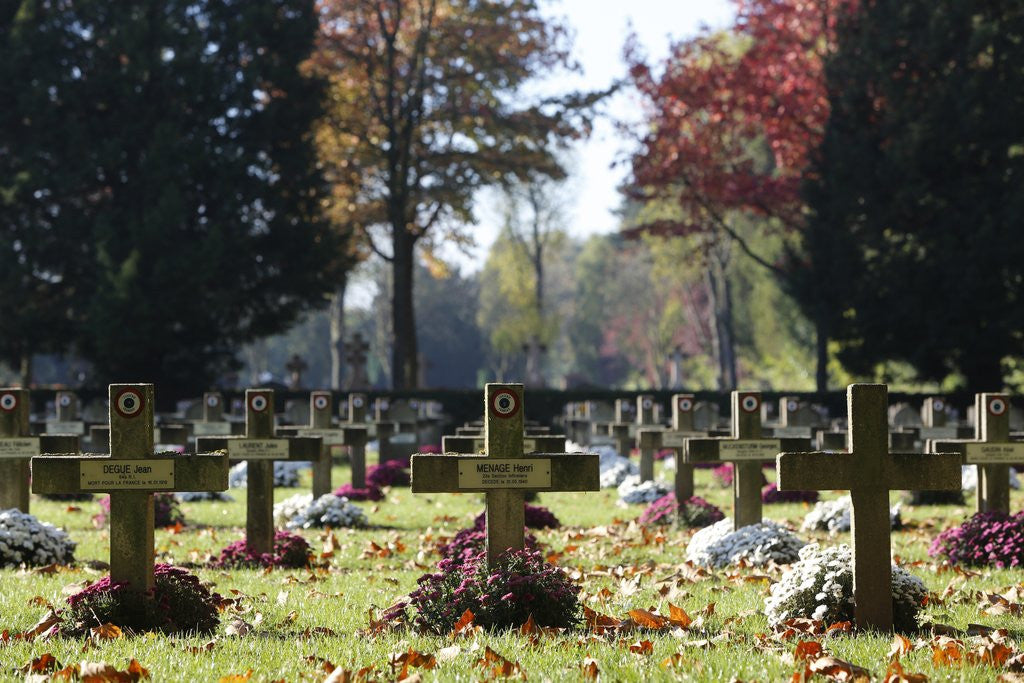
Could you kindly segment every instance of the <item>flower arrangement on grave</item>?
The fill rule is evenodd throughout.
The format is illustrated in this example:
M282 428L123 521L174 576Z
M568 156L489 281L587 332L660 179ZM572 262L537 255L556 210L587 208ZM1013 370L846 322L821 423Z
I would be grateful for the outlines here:
M493 568L488 570L484 553L479 553L462 561L446 559L440 561L436 572L419 577L417 588L409 595L408 602L396 605L384 616L391 621L403 618L408 607L414 610L413 622L420 630L440 635L448 634L467 610L472 612L474 624L490 630L515 628L525 623L531 617L538 626L568 628L580 623L579 587L559 568L545 561L537 550L526 549L504 553Z
M259 568L263 567L290 568L302 568L307 566L311 555L311 549L308 543L301 535L278 529L274 534L273 553L256 553L250 550L244 538L230 544L222 550L219 557L213 564L219 568Z
M819 501L815 506L805 517L801 526L801 531L827 531L831 534L850 531L851 525L852 499L848 494L834 500L828 501ZM902 529L901 504L897 503L890 508L890 521L892 529Z
M732 463L727 462L717 466L708 464L712 470L712 476L719 485L724 488L728 488L733 485L734 475L734 469ZM762 472L761 482L764 486L769 482ZM772 467L773 465L767 464L763 467Z
M766 504L787 503L793 503L800 502L813 503L818 501L820 496L818 491L782 491L778 490L777 484L773 482L766 485L762 488L761 495L762 502Z
M186 524L186 518L180 507L179 499L172 493L153 493L154 517L154 527L159 528L173 527ZM92 521L95 527L100 528L106 525L110 512L110 495L99 498L98 504L101 511L92 517Z
M771 586L770 594L765 603L765 612L771 625L778 625L791 618L810 618L826 624L854 620L852 552L846 544L822 549L816 544L810 544L800 550L799 561L790 566L778 582ZM916 630L918 613L927 595L923 582L902 568L892 565L893 625L899 632Z
M373 486L381 489L390 486L406 487L410 485L411 479L408 471L409 465L408 460L388 460L383 463L367 467L366 482L368 487Z
M431 454L438 454L442 453L441 446L434 444L427 444L425 445L420 445L417 451L418 453Z
M274 486L284 488L297 488L301 486L299 472L310 468L310 462L274 461ZM247 487L247 462L242 461L229 469L229 487L234 488Z
M773 521L769 520L735 529L732 518L726 518L695 533L687 546L686 555L687 560L699 565L711 568L720 568L736 564L742 560L751 565L763 566L773 562L777 564L790 564L799 558L799 551L805 544L793 532Z
M175 494L176 498L182 502L231 502L235 499L227 493L214 491L208 492L179 492Z
M458 531L448 542L438 545L437 550L443 559L453 560L459 562L468 561L486 550L487 533L485 528L475 526ZM538 549L537 538L529 532L525 532L524 541L526 549Z
M673 491L654 501L642 512L637 521L640 525L666 525L675 523L688 528L698 528L707 526L723 519L724 515L719 508L699 496L692 496L679 505Z
M526 503L524 509L525 527L529 529L557 529L561 527L561 524L557 517L547 508L543 506L537 506ZM485 528L486 522L486 512L481 512L474 520L474 528L481 529Z
M650 480L641 482L639 475L630 475L617 488L620 501L627 504L647 504L651 503L667 494L671 489L665 482Z
M0 567L15 567L23 564L31 566L42 566L52 564L68 564L74 560L73 554L76 544L65 531L45 522L41 522L34 516L13 508L0 511Z
M274 515L275 523L292 529L328 527L337 528L360 528L368 525L368 520L364 511L344 497L340 497L333 493L322 496L314 500L312 494L297 494L274 505Z
M929 549L929 555L944 557L954 564L979 567L1012 568L1024 565L1024 511L1011 515L1000 511L978 512L961 525L944 530L933 541Z
M333 491L333 495L346 498L351 501L378 501L384 499L384 494L379 487L373 485L369 485L363 488L359 488L353 487L351 483L346 483Z
M88 636L92 628L111 623L126 631L137 633L156 632L167 634L197 633L206 634L214 631L219 624L218 607L220 596L212 593L195 575L182 568L164 564L156 564L154 568L155 584L153 589L141 594L124 583L112 583L109 576L103 578L67 598L67 607L58 612L59 621L58 630L61 635L73 637Z

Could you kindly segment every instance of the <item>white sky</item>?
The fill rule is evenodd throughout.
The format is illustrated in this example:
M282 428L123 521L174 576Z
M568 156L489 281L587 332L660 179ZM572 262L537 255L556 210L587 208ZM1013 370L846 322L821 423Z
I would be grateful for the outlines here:
M582 78L560 78L557 84L558 89L602 89L626 73L621 51L631 23L650 59L659 61L666 56L670 42L692 36L704 25L722 29L734 18L734 4L727 0L561 0L547 3L547 13L552 16L564 16L575 32L574 57L583 68ZM609 232L617 227L613 210L620 204L616 187L625 175L626 166L611 167L612 163L629 151L629 144L609 118L600 118L590 139L579 145L574 176L568 184L577 195L569 220L569 233L579 236ZM473 231L477 241L473 256L467 257L449 251L444 254L466 270L478 270L497 231L496 219L480 201L476 212L481 225ZM619 92L605 108L611 119L635 120L636 100L629 92Z

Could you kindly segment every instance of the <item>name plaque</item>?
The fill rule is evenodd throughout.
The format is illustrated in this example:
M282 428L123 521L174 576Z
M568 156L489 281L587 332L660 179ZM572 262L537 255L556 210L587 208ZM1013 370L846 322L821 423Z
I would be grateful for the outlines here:
M81 436L85 434L85 423L81 421L46 421L46 434L71 434Z
M966 443L966 463L971 464L1003 464L1024 462L1024 443Z
M459 463L459 471L458 488L463 489L507 489L546 488L551 486L551 468L550 461L546 459L529 459L523 458L509 459L487 458L485 459L474 459Z
M719 443L719 458L724 461L745 460L773 460L781 450L780 442L777 438L767 440L724 440Z
M691 432L681 432L666 431L662 433L661 448L684 448L686 439L703 437L703 433Z
M289 447L287 440L282 439L251 440L247 439L233 439L228 441L228 454L231 459L259 460L288 459Z
M16 437L14 438L0 438L0 459L24 459L31 458L40 454L40 442L38 437Z
M192 424L193 436L226 436L231 435L231 423L222 421L218 422L196 422Z
M173 460L105 460L98 461L84 461L80 463L80 490L85 491L138 490L173 490L175 481Z
M318 437L322 439L323 445L330 446L341 446L345 444L344 432L340 430L328 429L311 429L300 429L296 431L296 435L300 437Z

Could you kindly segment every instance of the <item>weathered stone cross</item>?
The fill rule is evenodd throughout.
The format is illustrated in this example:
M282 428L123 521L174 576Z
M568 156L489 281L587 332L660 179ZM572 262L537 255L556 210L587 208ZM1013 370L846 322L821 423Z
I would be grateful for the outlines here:
M247 464L247 494L246 544L249 550L257 554L273 553L274 526L273 522L274 460L315 461L320 457L322 443L320 438L308 437L274 438L274 391L270 389L246 389L246 436L197 437L197 452L226 450L231 461L245 460Z
M851 528L853 559L853 583L856 624L862 628L889 630L893 627L889 501L889 490L897 489L944 490L960 488L961 482L960 466L961 458L958 454L889 453L888 445L887 412L888 392L885 384L852 384L848 388L849 453L822 452L780 453L777 459L778 483L780 490L849 490L852 498Z
M317 497L332 492L331 471L333 463L332 448L337 447L349 447L351 474L351 483L354 488L366 488L365 448L367 441L367 427L362 424L343 423L337 428L332 426L333 399L330 391L315 391L310 393L310 426L305 428L282 428L277 431L279 435L293 434L303 437L318 437L322 439L323 447L320 459L313 462L313 496Z
M685 501L694 495L693 465L684 463L682 456L686 439L702 437L705 433L694 428L694 413L695 399L694 394L675 394L672 398L672 422L671 429L654 428L648 427L639 429L637 438L640 451L640 460L641 480L646 470L649 474L649 478L653 478L653 459L656 452L664 448L673 448L676 452L675 489L677 500Z
M152 493L157 492L190 491L222 491L228 488L228 458L220 454L181 455L177 454L154 454L154 388L152 384L113 384L109 388L110 455L48 454L32 458L32 490L36 493L57 493L106 492L110 494L110 555L111 581L129 583L133 589L140 591L151 589L154 583L154 511Z
M216 392L208 392L203 395L202 416L201 420L192 423L192 432L195 437L204 436L226 436L231 434L231 423L224 420L224 407L222 394Z
M975 438L971 440L928 440L926 451L933 453L948 453L953 452L961 454L967 465L976 464L978 472L977 495L977 512L1000 511L1008 513L1010 504L1009 470L1010 464L1024 462L1024 442L1009 443L1009 421L1010 403L1008 394L994 393L978 393L975 398Z
M28 514L30 507L30 459L44 452L79 452L79 438L76 434L30 437L30 395L28 389L0 388L0 510L14 508Z
M85 435L85 423L79 419L79 402L77 396L71 392L65 391L57 391L55 398L56 421L46 421L46 434L73 434L81 436Z
M733 391L731 395L732 423L732 437L717 437L685 439L683 461L690 466L698 463L731 462L734 469L733 484L734 503L733 516L735 529L762 522L762 504L761 497L762 479L761 466L763 462L773 460L778 453L784 451L805 451L810 449L810 439L799 438L763 439L761 427L761 392Z
M598 454L525 454L523 446L523 384L487 384L485 388L485 455L458 455L414 454L412 458L412 493L486 492L487 562L492 568L501 554L508 549L523 549L525 544L524 523L524 491L596 491L600 489Z

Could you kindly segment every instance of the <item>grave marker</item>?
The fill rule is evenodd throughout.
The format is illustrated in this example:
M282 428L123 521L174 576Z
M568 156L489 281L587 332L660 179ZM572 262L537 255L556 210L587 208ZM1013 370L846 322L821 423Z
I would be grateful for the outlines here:
M925 449L929 452L958 452L968 465L976 465L978 470L976 508L978 512L997 511L1010 512L1010 502L1009 469L1011 464L1024 462L1024 442L1010 442L1009 410L1010 404L1009 395L998 393L976 393L974 414L978 417L975 424L975 438L970 440L930 440Z
M224 419L224 403L222 395L216 392L206 392L203 397L201 420L192 423L193 435L197 437L202 436L226 436L232 433L231 423Z
M849 453L812 452L808 453L781 453L777 459L779 490L849 490L852 498L851 529L853 557L853 578L856 624L862 628L891 630L893 626L892 608L889 491L895 489L945 490L960 488L960 455L951 454L889 453L886 415L888 394L886 385L855 384L848 386Z
M245 460L247 464L247 501L246 536L248 550L259 554L272 552L274 531L273 518L274 460L311 461L319 459L322 443L320 438L306 437L274 438L274 391L270 389L246 389L245 436L209 437L197 437L197 451L226 450L230 460Z
M332 491L331 470L333 463L333 447L348 447L351 471L351 485L355 488L366 488L365 448L367 440L367 430L365 425L342 423L337 429L332 425L333 399L330 391L315 391L310 393L310 422L308 427L279 428L278 435L293 434L304 437L320 437L323 445L320 458L313 463L313 494L315 498Z
M674 487L677 501L685 501L694 495L693 465L684 463L682 456L686 439L704 436L707 434L694 428L694 410L696 403L694 394L675 394L672 398L672 420L671 429L653 428L640 428L638 432L638 442L640 453L640 468L642 481L646 470L653 479L653 467L654 453L667 447L676 451L676 465Z
M367 368L367 356L370 346L362 337L361 332L355 332L345 349L345 361L348 367L349 371L345 387L347 391L358 390L364 390L369 388L369 382Z
M293 390L297 390L301 388L302 384L302 375L309 367L302 357L297 354L293 354L284 368L289 372L289 388Z
M56 420L46 422L45 430L47 434L72 434L80 436L85 435L85 424L79 417L80 406L77 396L71 392L65 391L57 391L55 397L55 404Z
M732 423L731 437L685 438L684 462L690 465L713 462L731 462L733 466L734 525L736 529L763 521L761 496L762 480L761 466L763 462L773 460L780 451L810 450L810 439L796 438L762 439L761 410L761 392L733 391L731 395Z
M524 492L529 491L596 491L600 489L599 460L597 454L525 454L523 447L523 384L487 384L485 388L485 413L486 417L485 456L418 454L412 456L412 493L486 492L487 566L494 566L499 555L506 549L524 549Z
M105 492L110 494L110 569L112 581L129 583L137 591L152 589L154 582L154 511L152 493L157 492L192 491L222 491L228 488L228 462L226 456L214 454L183 455L173 454L153 454L154 389L152 384L114 384L109 386L111 438L110 455L40 455L32 458L32 488L35 493L60 493Z

